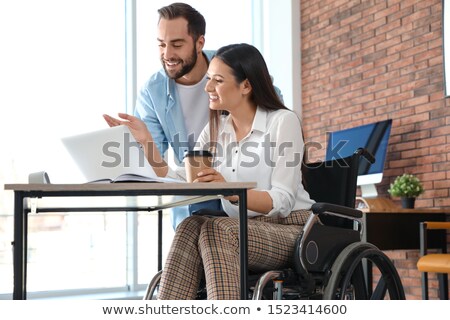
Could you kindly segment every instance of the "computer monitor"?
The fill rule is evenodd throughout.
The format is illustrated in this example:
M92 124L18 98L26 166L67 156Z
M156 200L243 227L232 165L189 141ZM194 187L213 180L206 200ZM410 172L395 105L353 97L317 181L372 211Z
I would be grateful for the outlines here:
M382 179L387 149L392 123L391 119L387 120L329 133L328 136L328 143L326 153L326 160L330 160L350 156L353 152L359 148L365 148L375 156L375 163L371 165L368 161L362 158L359 167L357 185L361 187L361 191L362 197L370 198L377 197L378 193L375 184L380 183Z

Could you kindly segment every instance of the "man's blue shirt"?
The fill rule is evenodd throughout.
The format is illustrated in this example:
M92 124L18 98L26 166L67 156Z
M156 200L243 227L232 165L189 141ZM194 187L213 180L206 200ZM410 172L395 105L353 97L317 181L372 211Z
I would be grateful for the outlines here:
M174 149L175 160L177 164L181 164L185 151L188 151L188 136L178 93L176 87L175 80L168 77L162 67L157 73L153 74L141 89L138 95L134 112L134 115L144 121L152 136L161 154L164 155L170 145ZM175 229L178 224L192 212L205 207L206 203L194 205L187 207L176 207L171 210L171 216L172 224ZM219 210L220 201L209 201L207 207L215 210ZM215 53L215 51L203 51L209 63Z

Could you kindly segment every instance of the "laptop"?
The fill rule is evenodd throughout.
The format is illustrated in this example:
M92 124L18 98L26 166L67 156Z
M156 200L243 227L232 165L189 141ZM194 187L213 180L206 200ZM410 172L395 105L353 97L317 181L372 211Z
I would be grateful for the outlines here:
M62 138L62 142L84 176L88 182L111 182L132 180L137 181L159 181L164 179L158 178L150 164L148 162L141 147L136 141L127 126L122 125Z

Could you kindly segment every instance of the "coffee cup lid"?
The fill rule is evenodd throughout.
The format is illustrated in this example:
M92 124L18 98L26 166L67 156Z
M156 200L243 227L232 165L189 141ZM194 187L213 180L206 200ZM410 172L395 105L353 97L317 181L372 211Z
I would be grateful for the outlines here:
M199 156L201 156L212 157L212 153L207 150L189 150L191 151L186 151L184 157Z

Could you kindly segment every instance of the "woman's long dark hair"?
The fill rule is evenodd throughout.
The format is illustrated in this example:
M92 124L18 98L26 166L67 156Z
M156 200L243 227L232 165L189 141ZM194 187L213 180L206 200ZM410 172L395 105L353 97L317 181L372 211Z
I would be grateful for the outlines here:
M288 109L282 102L279 97L274 88L267 66L263 57L257 48L248 44L242 43L228 45L221 48L217 51L214 57L220 60L232 69L233 76L238 84L247 79L251 85L252 89L250 99L258 106L265 109L270 110ZM217 142L219 120L220 116L223 112L219 110L210 110L210 133L211 143L213 147Z

